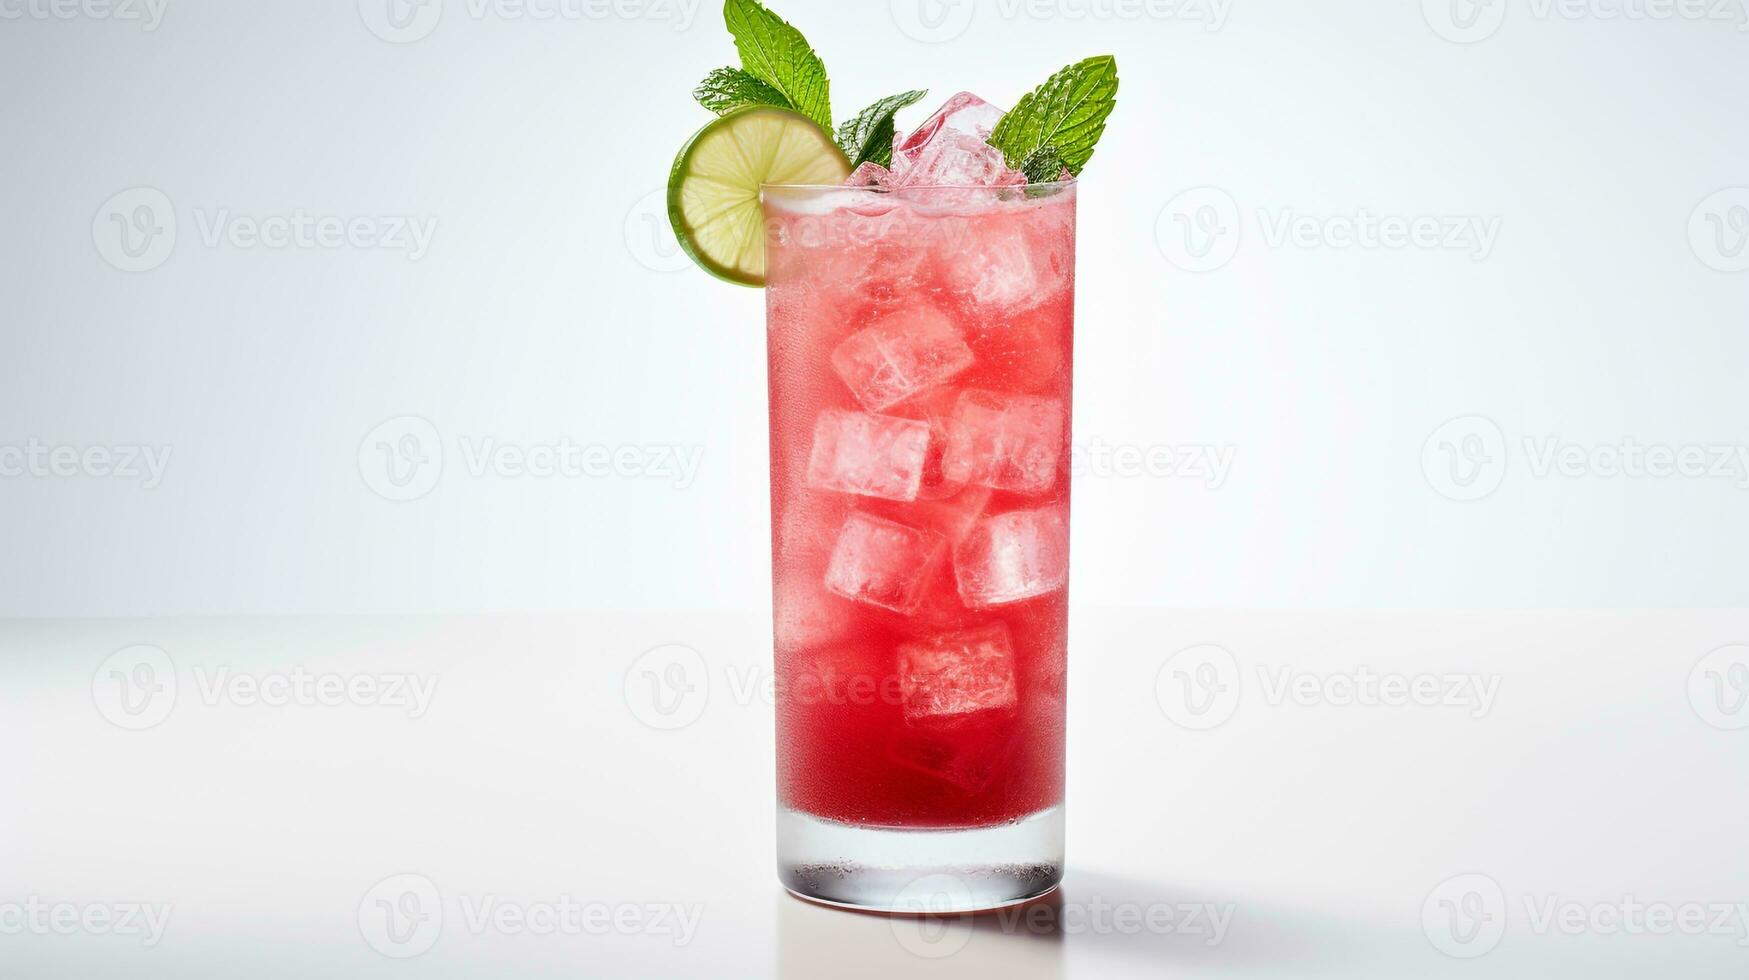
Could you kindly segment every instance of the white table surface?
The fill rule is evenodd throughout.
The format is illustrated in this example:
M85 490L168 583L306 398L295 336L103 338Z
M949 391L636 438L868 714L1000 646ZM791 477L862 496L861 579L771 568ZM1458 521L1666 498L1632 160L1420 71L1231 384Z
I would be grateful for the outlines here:
M941 924L832 911L787 898L772 873L772 710L755 683L766 674L768 630L757 614L570 615L272 620L41 621L0 623L0 737L10 749L0 772L0 974L8 977L821 976L1186 977L1742 977L1749 974L1749 734L1749 708L1707 710L1708 670L1743 658L1719 647L1749 642L1749 613L1687 611L1612 614L1326 614L1075 610L1072 631L1068 876L1052 929L1000 917ZM1336 705L1277 695L1284 667L1339 695L1362 667L1377 674L1479 676L1495 690L1490 705ZM314 678L410 675L435 686L425 708L368 703L263 705L230 683L287 675L297 667ZM1225 723L1204 731L1173 702L1177 651L1207 643L1231 653L1239 699L1214 702ZM172 662L176 685L121 711L111 671L137 660L145 643ZM704 681L656 712L641 671L685 661L696 650ZM135 907L169 908L163 931L118 935L101 921ZM1705 928L1654 933L1623 903L1708 918ZM580 909L572 928L531 935L515 918L571 901ZM427 916L425 929L388 934L375 903L386 895ZM1470 943L1455 941L1442 897L1486 917ZM427 906L400 893L428 880Z

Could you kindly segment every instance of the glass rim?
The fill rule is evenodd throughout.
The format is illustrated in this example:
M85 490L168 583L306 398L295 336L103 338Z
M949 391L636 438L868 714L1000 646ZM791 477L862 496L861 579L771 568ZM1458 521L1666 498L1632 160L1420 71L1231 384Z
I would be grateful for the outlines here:
M1045 189L1058 190L1079 184L1078 178L1072 177L1066 180L1004 185L933 184L899 186L826 184L790 184L768 183L759 185L761 195L768 190L810 192L839 191L861 191L879 194L894 194L912 191L949 190L960 191L1021 191Z

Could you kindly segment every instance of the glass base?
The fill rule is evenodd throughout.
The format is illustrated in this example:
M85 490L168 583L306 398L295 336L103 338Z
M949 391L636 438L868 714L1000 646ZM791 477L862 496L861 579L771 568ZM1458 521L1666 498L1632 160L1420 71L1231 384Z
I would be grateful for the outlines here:
M867 828L831 821L779 806L777 814L779 879L788 891L807 900L862 910L919 913L949 913L988 910L1016 904L1050 893L1061 882L1063 863L1063 807L1059 805L1010 823L969 829Z

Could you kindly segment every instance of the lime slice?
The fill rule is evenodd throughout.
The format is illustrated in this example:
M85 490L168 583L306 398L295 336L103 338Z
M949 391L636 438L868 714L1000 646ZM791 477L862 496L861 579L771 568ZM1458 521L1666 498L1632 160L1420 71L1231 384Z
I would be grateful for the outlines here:
M760 189L763 184L839 184L850 174L849 162L828 133L806 117L791 110L754 105L735 110L705 125L679 152L671 172L667 196L668 214L681 247L705 270L728 281L757 287L764 284L765 263Z

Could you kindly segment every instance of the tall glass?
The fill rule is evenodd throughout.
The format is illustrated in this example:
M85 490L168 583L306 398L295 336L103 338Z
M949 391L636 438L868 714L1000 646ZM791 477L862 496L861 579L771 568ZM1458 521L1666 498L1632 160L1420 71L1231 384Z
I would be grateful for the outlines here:
M778 855L781 882L803 898L861 908L959 910L999 907L1046 893L1058 885L1062 866L1075 184L1066 182L1025 187L765 188L777 739Z

